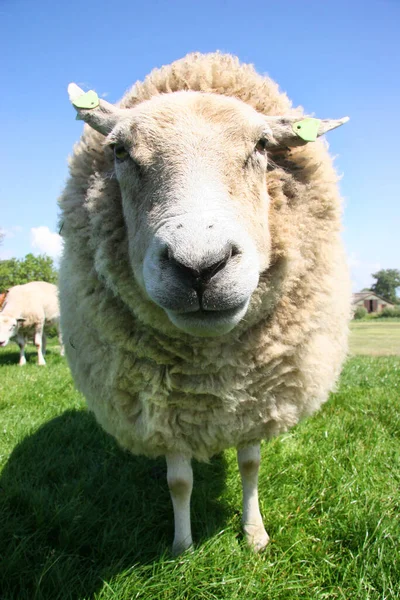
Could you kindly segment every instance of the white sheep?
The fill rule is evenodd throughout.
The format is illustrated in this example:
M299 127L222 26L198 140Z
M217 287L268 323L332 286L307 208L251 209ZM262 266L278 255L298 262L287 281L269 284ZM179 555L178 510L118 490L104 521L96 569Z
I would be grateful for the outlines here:
M46 337L45 327L54 325L58 330L60 316L57 286L43 281L37 281L12 287L7 292L0 315L0 347L5 347L11 338L15 338L20 348L19 366L26 365L25 348L27 337L33 336L38 355L38 365L45 365ZM61 347L61 356L64 352L60 332L59 339Z
M228 447L236 447L243 488L243 524L248 543L258 551L269 542L259 509L257 487L261 440L282 433L322 405L337 379L346 352L350 302L350 285L340 234L341 204L332 162L323 142L307 143L348 120L328 121L306 118L278 90L277 85L229 55L196 53L154 72L128 92L117 107L71 84L68 92L80 118L88 124L70 162L70 177L60 201L65 245L60 274L61 323L73 377L101 425L131 452L152 457L165 455L175 520L174 553L187 549L192 543L189 507L193 481L191 459L205 460Z

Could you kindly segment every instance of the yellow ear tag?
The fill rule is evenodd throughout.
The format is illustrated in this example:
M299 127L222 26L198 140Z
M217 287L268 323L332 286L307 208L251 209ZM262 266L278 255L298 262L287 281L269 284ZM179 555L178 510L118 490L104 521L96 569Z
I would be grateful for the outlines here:
M72 101L72 103L76 108L81 109L91 109L96 108L99 104L99 99L97 94L94 90L89 90L89 91L80 96Z
M306 118L302 120L295 122L292 126L294 133L299 137L305 141L310 142L315 141L317 138L320 123L320 119L310 118Z

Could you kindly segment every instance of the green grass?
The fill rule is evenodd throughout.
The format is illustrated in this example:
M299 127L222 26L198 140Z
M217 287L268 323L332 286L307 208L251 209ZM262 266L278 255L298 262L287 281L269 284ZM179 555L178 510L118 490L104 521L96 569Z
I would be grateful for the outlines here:
M373 319L364 321L352 321L351 325L350 346L350 350L351 354L356 355L385 356L383 355L400 355L400 322L392 319Z
M400 413L399 409L400 357L354 357L347 362L338 390L320 412L285 435L263 445L263 460L260 478L260 504L271 543L262 555L253 555L245 546L240 533L240 486L234 450L213 459L209 465L195 465L195 483L192 507L193 531L196 545L194 552L175 559L168 554L173 534L172 515L163 460L153 461L125 454L97 425L84 408L84 401L74 389L66 364L51 345L47 367L38 367L30 348L27 367L19 368L12 346L0 350L0 600L134 600L208 600L387 599L400 597L400 570L398 550L400 535Z

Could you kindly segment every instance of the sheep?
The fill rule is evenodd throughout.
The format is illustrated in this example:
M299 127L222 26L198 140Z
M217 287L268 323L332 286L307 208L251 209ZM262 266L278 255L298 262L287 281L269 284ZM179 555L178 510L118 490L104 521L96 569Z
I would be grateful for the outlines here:
M46 349L46 339L45 326L54 325L59 331L59 319L60 315L57 286L43 281L35 281L26 284L14 286L8 290L0 316L0 347L5 347L11 338L15 338L20 348L20 354L19 365L23 367L26 363L25 352L26 338L33 334L38 356L38 365L46 365L44 357ZM64 352L60 331L59 338L62 356Z
M336 383L346 352L351 297L348 270L340 236L341 204L335 172L325 144L315 138L349 120L319 120L303 116L302 108L295 109L272 81L231 55L196 53L154 71L141 83L137 82L116 107L71 83L68 90L78 118L86 122L83 135L70 161L70 175L60 199L65 247L60 269L61 328L68 343L66 353L74 379L101 426L134 454L166 457L168 484L173 506L175 531L172 549L175 555L191 547L190 500L193 484L191 460L207 461L214 455L230 447L236 447L243 490L243 526L247 543L256 551L262 550L269 540L259 509L257 488L261 441L286 431L321 406Z

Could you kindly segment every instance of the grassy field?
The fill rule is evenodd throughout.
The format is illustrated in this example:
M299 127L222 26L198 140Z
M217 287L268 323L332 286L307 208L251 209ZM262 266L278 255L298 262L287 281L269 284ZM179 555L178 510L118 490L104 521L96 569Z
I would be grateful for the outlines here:
M338 390L318 414L304 422L289 433L263 445L263 461L260 479L260 504L271 542L264 554L254 555L245 547L240 532L240 484L233 450L214 458L209 465L196 464L192 511L194 537L197 543L194 552L175 559L168 554L173 534L172 515L163 460L153 461L128 455L102 432L84 408L84 401L74 389L66 364L51 345L47 367L37 367L33 350L29 349L28 364L23 368L17 367L17 347L10 346L0 352L0 600L134 600L215 600L379 599L400 598L400 570L398 548L400 536L400 413L399 409L400 357L352 357L346 364Z
M393 355L400 355L400 321L394 321L390 319L359 321L353 321L351 324L350 349L351 353L355 355L363 354L372 356Z

